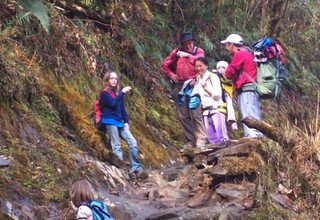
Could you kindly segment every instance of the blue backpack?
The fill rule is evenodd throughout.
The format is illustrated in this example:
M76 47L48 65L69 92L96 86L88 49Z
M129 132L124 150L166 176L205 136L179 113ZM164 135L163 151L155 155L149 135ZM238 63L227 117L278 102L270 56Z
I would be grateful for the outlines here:
M106 206L103 202L96 200L92 200L89 205L88 203L84 204L82 204L90 208L93 214L93 219L96 220L114 220L114 219L109 212Z

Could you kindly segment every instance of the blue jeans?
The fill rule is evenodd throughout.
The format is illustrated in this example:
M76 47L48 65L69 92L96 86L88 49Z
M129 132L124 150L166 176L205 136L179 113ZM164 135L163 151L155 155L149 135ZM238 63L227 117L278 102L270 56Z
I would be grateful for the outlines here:
M120 137L128 144L131 163L131 170L134 172L142 170L142 166L139 160L138 159L138 151L137 142L136 140L131 133L128 127L124 126L125 127L118 127L110 125L106 125L106 126L111 142L112 149L114 154L116 154L120 160L123 160L123 153L121 148Z
M255 118L259 120L261 120L261 104L259 94L256 92L246 91L248 92L241 92L238 96L238 102L241 114L243 119L250 115ZM255 129L249 128L244 124L243 125L244 133L245 137L251 137L249 138L259 137L263 137L262 133Z

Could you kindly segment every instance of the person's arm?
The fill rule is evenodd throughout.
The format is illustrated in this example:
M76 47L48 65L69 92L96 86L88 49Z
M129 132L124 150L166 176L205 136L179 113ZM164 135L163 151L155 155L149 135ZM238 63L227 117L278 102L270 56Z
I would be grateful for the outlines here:
M242 60L241 54L237 53L235 53L233 57L231 62L225 72L225 74L224 74L227 79L231 79L232 80L236 78L239 72L242 68L243 62L243 58Z
M170 67L170 66L176 62L178 58L177 53L178 49L174 49L170 54L170 55L167 56L162 63L161 68L161 69L168 77L173 78L171 77L175 74Z
M118 102L119 102L124 99L123 98L125 94L122 90L114 99L108 92L103 92L101 95L100 101L103 106L114 107L116 106Z

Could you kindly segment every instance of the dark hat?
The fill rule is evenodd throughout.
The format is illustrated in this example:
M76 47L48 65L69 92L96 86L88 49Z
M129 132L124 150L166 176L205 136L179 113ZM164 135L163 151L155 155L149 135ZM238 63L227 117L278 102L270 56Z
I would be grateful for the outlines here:
M186 32L185 33L181 33L180 38L180 43L187 42L185 41L193 40L193 38L192 33Z

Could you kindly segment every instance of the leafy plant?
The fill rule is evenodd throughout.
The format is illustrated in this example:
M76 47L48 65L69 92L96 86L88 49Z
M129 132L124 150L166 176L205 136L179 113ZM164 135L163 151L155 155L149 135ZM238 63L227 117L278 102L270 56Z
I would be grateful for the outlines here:
M48 32L49 32L49 27L50 27L48 14L42 0L18 0L18 3L25 9L29 11L24 15L21 18L25 19L26 17L27 19L30 14L31 13L37 17L41 24L44 29Z

